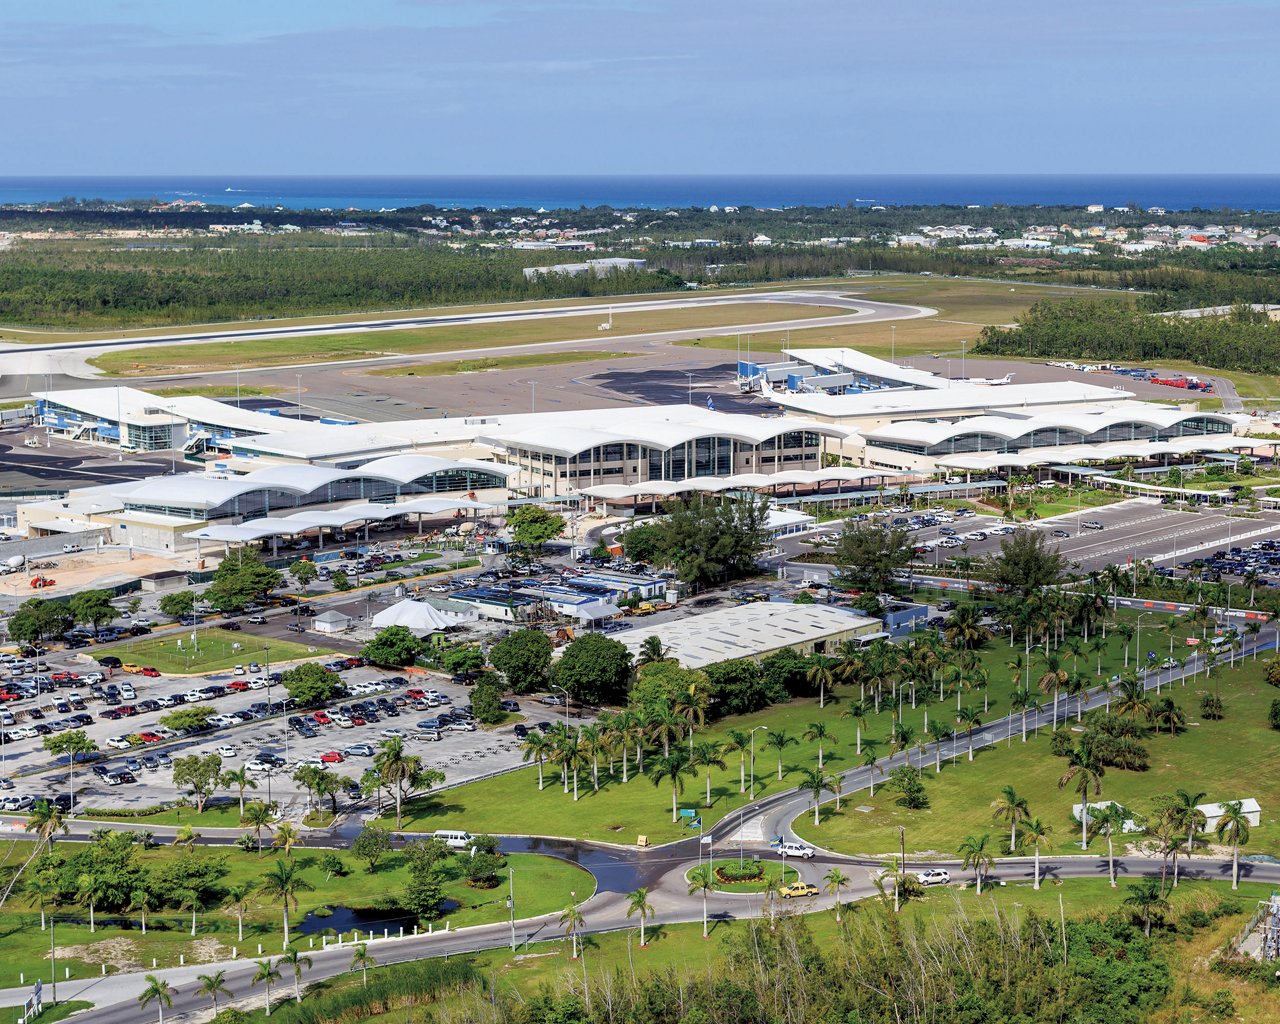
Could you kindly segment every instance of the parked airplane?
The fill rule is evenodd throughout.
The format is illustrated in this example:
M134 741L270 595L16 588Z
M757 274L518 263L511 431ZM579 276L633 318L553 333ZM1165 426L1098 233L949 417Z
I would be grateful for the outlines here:
M976 385L985 386L998 386L1007 385L1011 383L1015 373L1008 373L1004 377L996 379L982 378L967 378L964 382Z

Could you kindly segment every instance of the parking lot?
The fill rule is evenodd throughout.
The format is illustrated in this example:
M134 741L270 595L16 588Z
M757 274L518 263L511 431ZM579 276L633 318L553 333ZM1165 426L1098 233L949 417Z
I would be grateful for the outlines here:
M83 651L46 658L40 676L77 672L81 676L37 697L5 703L15 722L4 731L1 774L15 783L2 797L52 798L70 788L66 765L51 772L40 772L53 762L42 746L43 734L81 727L105 755L89 765L76 768L76 808L140 808L179 798L167 761L182 755L220 753L225 771L256 761L283 762L276 770L254 772L258 787L245 797L278 801L283 814L297 816L306 805L307 795L291 778L294 770L306 762L355 780L372 762L372 752L388 734L401 734L410 753L422 756L425 767L442 770L450 783L481 776L522 763L512 725L493 730L423 732L416 723L468 704L467 690L444 676L420 674L389 686L390 672L364 667L341 672L344 685L358 693L334 702L326 711L304 713L313 725L306 736L286 724L289 718L303 713L284 710L285 689L246 668L243 677L226 671L197 677L160 676L149 678L119 671L106 674L108 683L132 688L128 703L137 713L112 720L103 717L113 706L90 694L86 678L99 667ZM168 738L158 720L178 705L163 707L175 697L191 698L204 687L226 688L224 695L184 704L213 708L218 716L252 716L251 721L224 724L203 735ZM527 722L546 720L559 713L522 700ZM372 700L373 710L344 715L337 709ZM437 690L437 701L413 700L408 690ZM91 724L59 724L77 713L93 716ZM106 775L132 775L136 783L109 784ZM124 737L146 734L155 740L131 747ZM82 713L71 705L72 694L80 694ZM364 744L370 753L351 751Z

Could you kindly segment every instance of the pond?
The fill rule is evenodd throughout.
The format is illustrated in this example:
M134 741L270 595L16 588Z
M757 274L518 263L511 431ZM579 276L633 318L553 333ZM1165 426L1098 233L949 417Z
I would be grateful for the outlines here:
M319 916L312 910L294 927L297 933L303 935L319 935L327 930L346 933L356 928L365 933L372 931L379 936L385 928L396 935L402 925L407 933L418 923L417 915L398 909L356 908L334 906L329 908L333 912L327 916ZM457 910L461 904L454 900L445 900L441 906L442 913L447 914Z

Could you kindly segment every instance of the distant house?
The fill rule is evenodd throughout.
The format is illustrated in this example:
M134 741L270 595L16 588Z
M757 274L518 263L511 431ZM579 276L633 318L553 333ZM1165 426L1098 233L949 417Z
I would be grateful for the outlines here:
M1261 809L1257 800L1252 798L1246 798L1240 801L1241 808L1250 826L1258 828L1261 824ZM1217 820L1225 813L1225 805L1221 803L1207 803L1198 805L1196 809L1204 814L1208 823L1208 830L1212 831L1215 827Z
M334 610L330 610L313 617L311 629L319 633L332 634L344 632L350 628L352 623L351 617L343 613Z

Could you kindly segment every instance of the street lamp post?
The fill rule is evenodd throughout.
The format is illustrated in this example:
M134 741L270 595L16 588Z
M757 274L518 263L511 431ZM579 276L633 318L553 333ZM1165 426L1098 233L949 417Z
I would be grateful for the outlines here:
M750 801L754 801L755 770L754 763L754 735L756 731L769 731L767 726L762 725L753 728L750 732L750 749L751 771Z
M694 377L695 375L688 371L679 371L688 377L688 404L692 405L692 389Z
M552 684L553 688L559 690L564 694L565 700L563 716L565 727L568 728L569 720L568 710L570 697L568 691L564 687L557 684Z
M511 943L511 949L514 953L517 947L515 920L514 877L514 870L509 867L509 893L507 902L510 913Z
M1137 618L1136 637L1136 642L1135 663L1142 657L1141 640L1141 622L1144 617L1154 613L1150 611L1139 613Z
M296 382L296 411L295 416L301 421L302 405L301 399L302 387L302 373L295 374Z

